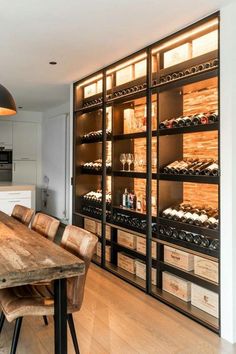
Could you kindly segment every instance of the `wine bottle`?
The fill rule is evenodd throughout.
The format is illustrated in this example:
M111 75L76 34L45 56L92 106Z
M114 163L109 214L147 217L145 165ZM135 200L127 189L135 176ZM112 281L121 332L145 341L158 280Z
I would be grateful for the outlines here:
M202 240L200 246L203 247L208 248L210 244L210 242L208 238L206 237L202 238Z
M218 239L214 239L211 243L210 242L209 249L214 250L218 250L220 246L220 243Z
M185 124L184 117L179 117L175 119L174 119L172 123L172 127L174 128L179 127L183 127Z
M179 235L179 233L177 229L172 229L172 236L171 237L175 239L178 239Z
M166 236L171 237L173 233L173 229L170 227L166 226L165 228Z
M191 126L192 121L191 116L184 116L183 119L186 127L187 126Z
M209 159L211 160L203 160L202 164L201 165L196 167L194 172L196 176L197 175L200 175L203 170L204 172L204 168L205 169L210 165L213 163L213 159Z
M172 128L172 124L174 120L174 118L170 119L167 119L159 123L159 128L162 129Z
M212 163L210 166L209 166L205 168L202 172L204 175L213 176L217 176L219 171L219 166L217 162Z
M193 241L196 245L200 245L202 240L201 237L201 235L195 234L193 237Z
M190 242L190 243L193 242L193 234L191 233L186 233L185 241Z
M164 167L163 172L166 173L172 173L172 169L176 167L181 161L179 160L177 160L173 162Z
M122 206L126 208L128 207L128 196L129 196L127 188L125 188L125 190L122 196Z
M194 168L199 162L199 161L200 160L196 159L192 161L188 160L188 164L184 167L181 169L179 173L182 174L184 174L185 175L190 173L190 169Z
M179 239L183 241L186 239L186 232L182 230L181 230L178 235Z
M218 121L218 114L215 112L209 112L208 115L208 121L209 123L213 123Z
M161 235L165 235L166 233L165 227L163 225L159 225L159 232Z

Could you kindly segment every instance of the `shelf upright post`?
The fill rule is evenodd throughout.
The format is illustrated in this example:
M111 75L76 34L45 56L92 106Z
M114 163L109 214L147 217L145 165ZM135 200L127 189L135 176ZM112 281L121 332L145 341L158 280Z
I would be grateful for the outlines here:
M151 63L151 49L149 46L147 49L147 99L146 103L147 109L147 138L146 144L147 148L146 153L147 168L146 189L146 214L147 212L146 218L147 222L146 243L146 289L147 293L151 293L151 280L152 258L151 248L152 228L152 206L151 202L152 196L152 97L151 84L152 80Z
M103 94L102 115L102 130L103 134L102 135L102 215L101 226L102 236L101 240L102 248L102 257L101 264L104 269L105 266L105 252L106 240L105 236L106 228L106 160L107 156L106 145L107 140L106 131L106 72L107 71L103 70Z

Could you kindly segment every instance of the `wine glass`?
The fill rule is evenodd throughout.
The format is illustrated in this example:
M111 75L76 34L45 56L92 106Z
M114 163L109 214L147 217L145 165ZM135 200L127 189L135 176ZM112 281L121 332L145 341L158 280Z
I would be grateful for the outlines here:
M134 155L130 153L129 153L127 154L126 155L126 161L128 164L128 170L130 173L130 167L131 165L134 161Z
M122 163L123 167L122 171L125 171L125 164L127 161L125 152L124 154L123 152L120 156L120 162Z

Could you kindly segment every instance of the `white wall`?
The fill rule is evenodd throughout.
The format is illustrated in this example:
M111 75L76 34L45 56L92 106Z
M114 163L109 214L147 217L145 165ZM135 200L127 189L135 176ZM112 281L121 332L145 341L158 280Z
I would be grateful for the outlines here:
M43 210L67 223L70 217L69 212L70 175L69 170L70 166L69 159L69 142L70 138L69 131L69 102L44 112L43 111L42 128L42 181L45 175L49 177L49 182L47 200L47 205L43 207ZM45 183L42 183L43 187L45 187Z
M236 64L236 2L234 1L221 9L221 39L220 58L221 68L220 72L221 102L221 154L221 327L221 336L231 342L236 342L236 177L236 140L235 136L236 126Z
M41 210L41 194L40 187L42 182L41 159L42 161L41 152L41 130L42 116L42 112L30 111L19 110L16 115L12 116L5 116L1 118L2 121L23 122L29 122L34 123L37 125L37 129L38 135L37 142L35 142L37 145L37 188L36 199L37 203L36 206L37 210Z

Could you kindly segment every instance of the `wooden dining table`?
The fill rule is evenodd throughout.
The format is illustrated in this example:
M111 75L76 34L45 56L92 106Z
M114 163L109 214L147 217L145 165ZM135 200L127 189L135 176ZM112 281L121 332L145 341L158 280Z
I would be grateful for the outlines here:
M54 338L55 344L55 354L67 354L67 286L66 278L77 276L85 273L85 265L83 261L49 240L28 228L13 218L0 211L0 289L30 284L41 281L54 281L54 300L55 322Z

